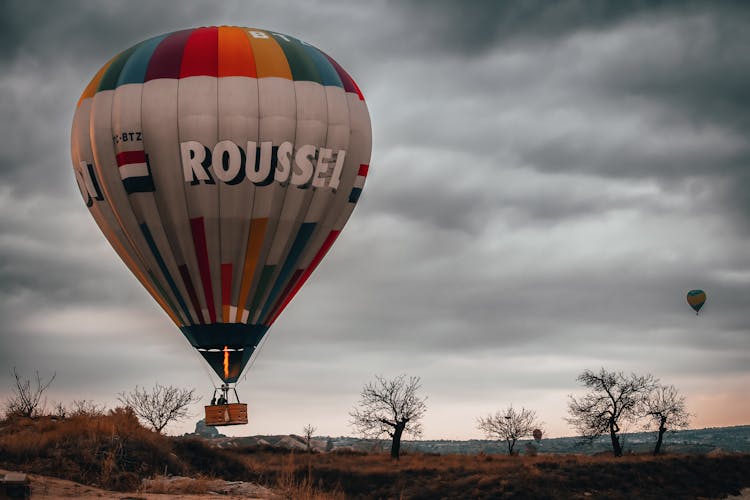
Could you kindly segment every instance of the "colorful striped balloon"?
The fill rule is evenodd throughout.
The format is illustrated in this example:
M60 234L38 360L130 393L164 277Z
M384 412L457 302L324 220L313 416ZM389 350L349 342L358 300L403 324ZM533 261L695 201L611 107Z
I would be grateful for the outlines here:
M690 290L687 294L687 301L690 306L695 310L697 315L702 307L706 301L706 293L702 290L696 289L694 290Z
M143 41L115 56L99 70L82 94L73 119L71 145L73 165L80 191L95 221L123 261L225 383L236 381L266 332L328 252L354 209L367 176L371 149L371 127L367 106L356 83L337 62L315 47L290 36L259 29L223 26L178 31Z

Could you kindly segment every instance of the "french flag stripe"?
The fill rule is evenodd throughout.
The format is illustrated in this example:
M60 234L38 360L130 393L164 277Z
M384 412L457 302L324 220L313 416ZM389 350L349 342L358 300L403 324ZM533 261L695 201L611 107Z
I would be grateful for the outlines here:
M145 151L140 150L138 151L126 151L118 153L116 156L118 166L121 167L125 165L137 163L145 163L146 161Z
M119 169L121 179L127 179L133 177L145 177L149 176L148 165L144 162L145 163L136 163L121 165Z
M131 194L139 192L153 192L155 189L151 177L148 162L148 158L143 150L125 151L116 154L116 158L120 174L126 193Z
M356 178L349 196L349 203L357 203L361 194L369 168L369 164L360 164L357 177Z

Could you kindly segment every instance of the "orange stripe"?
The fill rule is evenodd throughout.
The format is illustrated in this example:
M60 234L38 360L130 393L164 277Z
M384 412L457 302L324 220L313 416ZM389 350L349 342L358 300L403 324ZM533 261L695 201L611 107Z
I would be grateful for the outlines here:
M252 47L252 51L254 56L257 74L257 78L272 77L279 77L292 80L292 73L283 50L270 34L264 31L255 29L247 29L246 32L247 37ZM267 38L260 38L252 35L253 32L266 34Z
M254 57L251 44L245 31L241 28L226 26L220 26L218 33L218 77L233 76L242 76L257 77Z
M705 294L700 294L702 295L688 296L687 300L690 305L696 305L705 302L706 298Z
M246 304L261 251L266 229L268 218L260 218L251 220L246 253L243 270L243 274L237 312L235 322L241 322L242 314Z
M77 108L81 104L84 99L89 98L94 96L99 85L101 79L106 71L117 56L115 56L106 63L95 75L84 90L82 94L77 103Z
M233 271L233 267L232 263L221 263L221 275L222 297L222 320L225 324L229 322L231 294Z

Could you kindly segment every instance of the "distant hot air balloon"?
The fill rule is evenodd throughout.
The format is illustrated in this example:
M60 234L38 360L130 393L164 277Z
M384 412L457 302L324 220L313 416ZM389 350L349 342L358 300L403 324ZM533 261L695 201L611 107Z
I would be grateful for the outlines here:
M702 290L696 289L694 290L690 290L687 294L687 301L690 306L695 310L697 315L704 304L706 300L706 293Z
M123 261L222 380L226 397L228 385L237 381L267 331L331 248L357 203L367 175L371 149L370 117L362 93L347 72L324 52L291 36L252 28L222 26L182 30L148 39L116 55L97 72L80 97L73 121L71 145L74 172L84 200L100 229Z

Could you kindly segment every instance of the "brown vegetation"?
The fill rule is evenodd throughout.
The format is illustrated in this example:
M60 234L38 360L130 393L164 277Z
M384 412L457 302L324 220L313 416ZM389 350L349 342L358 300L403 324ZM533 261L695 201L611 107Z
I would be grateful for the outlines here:
M312 455L309 472L305 455L298 455L293 465L298 482L306 481L321 490L330 491L333 487L347 498L398 498L421 499L448 498L504 498L555 499L592 497L614 499L719 498L729 494L738 494L742 488L750 486L750 454L708 456L690 455L659 456L643 455L618 457L609 456L555 455L524 457L501 455L452 455L404 454L399 462L392 461L387 454L334 453ZM258 480L274 481L279 475L290 474L290 457L276 453L261 452L244 454L249 469Z
M400 462L392 461L387 453L337 452L322 454L251 448L224 450L212 447L201 439L165 437L143 427L133 413L122 408L105 414L62 418L41 417L37 419L16 418L0 422L0 468L75 480L84 484L122 491L135 491L142 487L141 480L171 474L199 478L185 484L189 494L205 490L212 479L250 481L283 491L288 497L305 499L374 498L584 498L720 498L750 486L750 454L635 456L546 455L534 457L498 455L438 455L415 453L402 455Z

